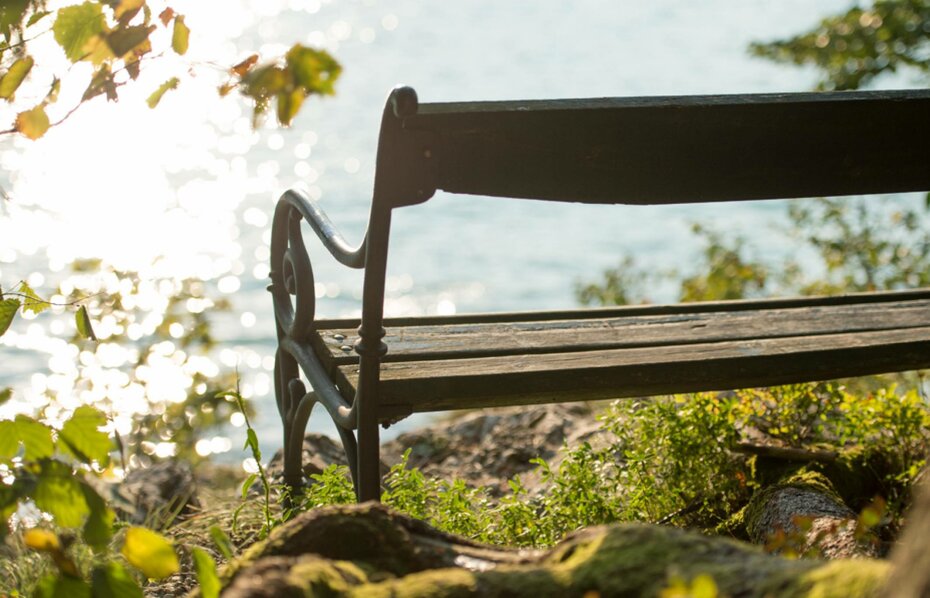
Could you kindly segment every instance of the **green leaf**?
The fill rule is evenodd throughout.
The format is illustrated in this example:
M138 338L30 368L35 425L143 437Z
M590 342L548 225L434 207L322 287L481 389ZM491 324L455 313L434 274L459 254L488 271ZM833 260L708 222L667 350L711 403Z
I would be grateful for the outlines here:
M215 545L222 555L227 560L231 560L234 555L232 544L228 535L217 525L214 525L209 528L209 533Z
M38 583L32 595L32 598L91 598L92 594L91 587L85 582L77 578L65 576L47 575Z
M82 101L86 101L92 98L105 93L109 101L117 101L117 88L113 73L111 71L108 64L105 63L95 72L89 84L82 97Z
M307 94L301 89L291 91L283 91L277 95L277 118L279 123L284 126L288 126L292 123L293 119L299 110Z
M167 91L177 89L179 84L179 80L176 76L163 83L150 95L146 101L149 107L153 109L158 105L164 95Z
M221 584L217 574L215 563L212 558L205 550L196 547L192 549L192 555L197 578L203 598L218 598L221 587Z
M12 398L12 388L6 388L1 390L0 391L0 407Z
M142 598L143 594L142 590L126 569L118 561L112 561L103 565L95 567L91 575L91 580L94 598Z
M85 47L93 37L105 32L105 21L101 5L95 2L88 1L78 5L68 6L60 9L55 22L52 28L55 39L62 48L70 61L76 62L84 58L87 53Z
M288 78L283 69L273 65L266 65L261 67L255 68L248 72L242 79L246 86L244 94L254 99L267 98L284 91L288 84Z
M57 525L64 527L76 527L82 525L90 510L87 504L81 484L75 476L71 468L65 464L57 461L46 461L43 465L33 496L36 505L39 509L52 515Z
M23 311L30 311L34 314L38 314L44 311L50 307L50 303L38 296L38 295L27 283L22 282L19 287L19 292L26 297L23 304Z
M185 24L183 15L178 15L175 17L172 38L172 48L177 54L182 55L186 53L188 48L190 30Z
M179 565L177 556L170 542L163 536L151 530L140 527L130 527L126 532L125 542L121 550L122 554L130 563L147 577L151 579L161 579L179 571Z
M30 4L29 0L4 0L0 5L0 33L5 37L7 41L10 41L12 30L18 28L21 24L26 11Z
M83 539L95 550L99 552L106 549L113 534L113 525L115 521L115 512L109 508L103 498L88 484L82 482L81 487L90 512L82 532Z
M13 422L15 426L14 437L23 444L25 451L24 458L28 461L38 461L52 456L54 452L54 447L51 428L24 415L18 415Z
M60 89L61 84L60 79L56 77L53 80L45 99L45 104L56 103Z
M90 319L85 306L81 305L75 315L75 320L78 333L85 338L96 341L97 339L92 327Z
M106 424L106 416L98 410L90 406L85 405L77 408L72 415L64 424L59 434L59 441L63 441L69 452L83 462L89 464L94 460L102 466L107 466L112 444L107 434L98 429Z
M29 27L35 24L52 13L51 11L38 11L33 14L28 20L26 26Z
M21 304L20 299L11 298L0 301L0 336L2 336L7 330L11 324Z
M15 61L4 75L0 79L0 99L13 100L16 91L24 80L34 65L34 61L32 57L26 56Z
M303 88L308 94L313 93L324 95L332 95L335 91L334 85L342 70L338 62L326 51L310 48L296 43L288 52L285 57L288 69L292 72L295 85Z
M250 448L253 456L260 465L261 461L261 453L258 438L256 432L251 428L247 428L247 439L244 448Z
M18 483L10 487L0 482L0 542L4 541L10 531L8 523L10 517L18 510L19 506L20 495L23 485Z
M121 57L130 52L149 39L149 34L157 28L153 25L149 26L138 25L116 29L106 36L106 42L115 56Z
M45 110L44 104L39 104L35 108L18 114L15 123L15 129L22 134L31 140L35 140L42 137L50 127L50 122Z
M247 497L249 490L254 483L258 477L258 473L251 473L246 479L243 483L241 491L242 497L244 499Z
M9 463L18 453L20 444L16 432L16 425L14 421L8 420L2 420L0 423L0 463Z

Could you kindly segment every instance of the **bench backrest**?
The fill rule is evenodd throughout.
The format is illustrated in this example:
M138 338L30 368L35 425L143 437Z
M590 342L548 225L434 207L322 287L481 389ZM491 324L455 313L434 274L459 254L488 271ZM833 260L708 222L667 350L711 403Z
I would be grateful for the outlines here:
M410 88L398 88L392 97L394 109L384 112L376 178L375 198L394 207L426 201L436 189L457 193L591 203L663 204L901 192L930 190L930 90L705 96L418 104Z

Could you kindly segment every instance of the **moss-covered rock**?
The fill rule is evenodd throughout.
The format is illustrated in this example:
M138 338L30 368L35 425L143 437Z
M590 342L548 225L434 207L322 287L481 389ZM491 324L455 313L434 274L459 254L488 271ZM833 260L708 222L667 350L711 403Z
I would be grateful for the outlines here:
M421 597L432 596L531 596L535 598L594 595L607 596L655 596L675 579L691 580L700 575L710 575L722 595L789 597L874 596L886 577L887 565L881 561L848 561L792 560L765 554L760 548L732 540L707 536L674 528L636 524L599 527L576 533L549 551L518 551L484 546L434 530L427 525L373 504L323 509L306 514L283 526L266 541L250 550L231 573L223 597L296 596Z

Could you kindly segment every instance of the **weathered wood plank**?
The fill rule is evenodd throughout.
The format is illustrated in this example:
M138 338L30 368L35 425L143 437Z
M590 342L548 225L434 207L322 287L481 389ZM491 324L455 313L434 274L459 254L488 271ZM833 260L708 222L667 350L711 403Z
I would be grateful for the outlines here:
M527 322L460 324L388 327L385 341L390 349L384 361L391 362L519 354L532 354L702 343L896 329L930 326L930 299L916 301L858 305L821 306L771 310L655 315L565 320L542 320ZM321 336L324 360L329 364L343 365L357 362L357 355L350 348L356 337L353 329L326 330Z
M930 287L906 290L852 293L839 295L732 300L669 304L651 304L535 311L470 313L445 316L421 316L385 318L384 323L389 327L478 323L527 322L545 320L575 320L643 315L685 314L730 311L746 311L819 306L852 305L930 299ZM335 318L319 320L314 323L318 330L355 329L359 326L359 318Z
M910 370L930 367L930 326L910 329L699 344L536 355L389 363L382 365L381 401L386 413L411 412L605 398L617 398L679 392L732 389ZM356 365L338 367L337 381L348 396L354 391Z
M923 141L930 136L930 90L909 90L875 93L853 92L569 100L420 105L419 113L405 119L405 129L433 132L434 144L428 148L437 188L456 193L597 203L657 204L921 191L930 190L930 147Z

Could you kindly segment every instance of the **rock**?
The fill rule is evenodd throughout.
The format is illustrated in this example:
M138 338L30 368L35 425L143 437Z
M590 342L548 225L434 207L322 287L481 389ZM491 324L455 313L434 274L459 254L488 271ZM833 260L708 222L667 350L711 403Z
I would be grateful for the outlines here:
M843 501L835 491L829 479L817 472L794 473L781 482L762 488L751 499L744 512L745 527L750 540L755 543L768 545L771 549L790 548L801 555L815 550L820 556L829 559L877 556L877 544L872 537L857 538L857 516Z
M507 481L515 475L522 475L524 484L530 492L538 489L539 479L529 474L537 467L530 460L540 456L556 466L561 460L560 450L564 444L577 445L598 433L599 427L591 408L585 404L575 403L476 411L451 420L445 425L438 423L417 431L402 434L382 447L382 456L387 465L399 462L404 451L410 449L409 464L421 470L424 474L444 479L460 478L473 486L487 486L494 495L501 495L509 490Z
M347 461L343 448L340 442L326 435L314 433L310 433L305 436L302 451L302 463L305 476L321 473L326 467L333 464L346 465ZM266 474L276 483L283 483L283 450L279 449L273 456L266 466Z
M115 487L116 500L113 502L121 516L132 523L158 527L167 526L196 512L200 505L197 490L197 485L190 464L185 461L164 460L147 467L130 471L123 481Z
M856 598L876 595L888 572L888 564L878 560L796 560L767 555L757 547L728 539L711 537L675 528L638 524L595 527L572 535L548 551L521 551L483 546L438 531L421 522L370 503L321 509L305 513L275 530L267 541L254 546L224 574L227 585L221 596L241 598L320 595L333 596L532 596L536 598L571 596L655 596L679 578L687 583L699 575L711 576L721 596L810 596Z
M497 497L510 490L507 481L515 475L523 476L524 485L529 492L538 491L540 479L532 474L536 467L530 460L540 456L556 466L561 460L560 450L566 442L572 446L591 439L600 431L592 409L584 404L575 403L474 411L451 419L439 421L419 430L402 434L382 446L382 473L400 461L404 452L410 448L409 465L420 469L424 474L448 480L459 478L474 486L485 486ZM303 448L303 467L305 476L321 473L326 466L333 464L345 465L347 461L340 441L321 434L310 433L305 436ZM267 464L266 471L275 483L283 483L283 452L279 449Z

